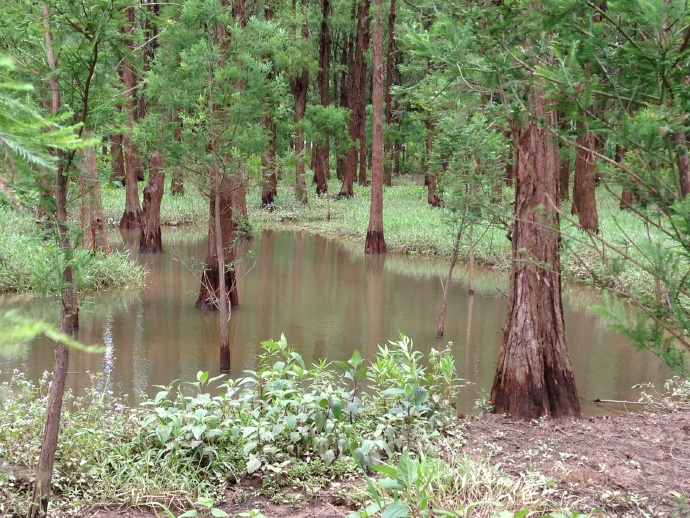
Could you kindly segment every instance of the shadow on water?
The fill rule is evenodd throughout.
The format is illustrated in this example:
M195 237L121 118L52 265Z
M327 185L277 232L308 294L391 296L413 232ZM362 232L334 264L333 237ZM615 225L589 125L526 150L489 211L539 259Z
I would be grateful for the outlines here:
M460 376L474 384L461 392L460 412L470 412L480 390L490 390L505 320L507 281L506 273L484 272L477 279L478 292L468 297L464 268L458 267L450 294L444 341L435 338L442 291L441 282L447 267L444 262L428 258L395 256L365 257L361 248L299 233L265 231L242 250L237 268L240 307L234 310L229 324L231 348L231 376L240 376L245 369L255 369L261 341L286 335L289 343L310 363L319 359L346 360L357 347L367 359L373 359L378 345L397 338L400 330L412 338L419 350L426 354L433 348L451 347ZM68 387L80 394L91 382L90 373L104 372L97 385L128 397L131 404L139 401L142 393L155 393L154 385L164 385L175 379L193 380L198 370L218 371L218 314L194 309L199 275L206 251L204 231L165 229L163 254L138 254L138 234L111 235L114 247L131 250L131 256L149 269L146 289L92 294L84 299L78 339L86 343L106 345L106 354L71 354ZM635 353L622 337L606 330L600 319L585 308L597 301L591 292L570 288L564 290L564 307L569 347L581 397L588 399L637 399L633 385L643 382L663 383L670 373L651 354ZM0 357L0 382L8 379L15 368L34 381L53 366L52 346L44 340L37 340ZM57 320L57 301L0 297L0 309L21 306L29 316L51 321ZM584 405L587 414L600 412L592 405Z

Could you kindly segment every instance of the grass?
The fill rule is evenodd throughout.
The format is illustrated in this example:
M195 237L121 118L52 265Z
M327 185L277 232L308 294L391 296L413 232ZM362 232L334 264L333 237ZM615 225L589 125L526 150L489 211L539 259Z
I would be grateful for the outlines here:
M41 234L32 218L7 208L0 207L0 286L0 294L33 292L43 294L54 294L60 291L61 267L62 261L57 244ZM74 262L77 272L77 283L79 291L86 291L140 287L145 283L145 272L142 266L130 260L127 253L115 252L111 254L94 253L78 248L75 251Z

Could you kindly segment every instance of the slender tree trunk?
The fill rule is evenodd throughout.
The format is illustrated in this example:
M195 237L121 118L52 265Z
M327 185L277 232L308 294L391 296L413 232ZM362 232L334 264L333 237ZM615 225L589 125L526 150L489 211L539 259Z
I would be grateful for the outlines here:
M111 178L113 181L117 181L124 185L125 179L125 170L124 153L121 134L114 134L110 136L111 145L110 148L110 153L112 165L112 173Z
M475 291L475 255L474 250L473 231L473 227L474 226L470 225L468 233L469 248L468 253L468 295L474 295Z
M367 82L368 72L365 60L362 64L362 72L360 78L359 92L358 97L359 101L358 108L359 115L357 119L359 123L359 168L358 183L363 186L367 186L367 159L368 155L367 150L366 115L367 93ZM369 25L367 22L363 42L363 53L367 52L369 45Z
M579 223L582 228L598 234L599 228L595 194L596 180L596 171L594 157L594 153L595 139L592 133L588 132L577 139L578 145L575 162L575 170L573 190L572 207L573 214L577 215L579 219Z
M386 128L390 131L393 122L392 111L392 100L391 89L393 81L394 63L394 34L396 15L396 0L391 0L390 3L388 23L388 36L386 70L385 103L385 110ZM394 143L390 136L387 137L385 147L384 170L384 184L389 187L392 186L392 172Z
M295 76L290 79L290 83L295 102L295 113L294 120L295 124L294 147L296 158L295 194L297 199L304 204L307 204L308 199L305 176L304 139L301 124L306 108L306 103L309 80L309 71L307 67L303 68L300 76ZM301 35L302 39L306 40L309 36L306 8L307 4L307 0L302 0L303 16ZM298 13L295 8L295 15Z
M143 193L144 200L142 214L142 222L140 240L140 251L152 253L163 252L160 220L160 214L161 202L164 194L165 168L160 153L156 151L149 157L149 179Z
M560 161L559 174L559 200L565 200L569 198L570 161L570 157L565 157Z
M269 140L268 145L262 153L262 195L261 208L273 210L274 206L277 193L276 155L275 151L276 147L276 126L267 115L261 119L262 128L269 131Z
M532 88L528 102L534 113L534 120L513 123L516 189L512 237L513 262L511 267L507 322L491 394L491 400L495 413L508 415L515 419L534 419L542 416L561 417L582 417L565 338L561 292L557 200L558 149L548 131L538 126L538 119L554 125L553 112L546 112L542 86L536 83Z
M105 225L97 166L97 158L94 148L86 148L81 152L86 155L79 180L80 204L80 215L81 223L84 233L82 244L84 248L109 254L110 248L107 229Z
M373 79L372 83L373 101L372 154L372 181L370 215L365 244L365 254L371 254L386 253L383 224L383 115L384 105L383 82L383 64L382 60L383 48L382 34L383 16L382 0L373 0L374 27L373 32Z
M121 229L133 229L140 228L141 208L138 192L138 181L143 179L143 168L140 155L132 140L133 129L137 118L136 83L135 71L133 65L129 59L124 59L122 67L122 78L124 86L125 109L127 113L127 132L123 137L123 144L125 155L125 182L126 194L125 209L119 225ZM127 21L124 31L125 34L130 34L134 27L135 15L133 6L127 6L125 10ZM133 47L133 41L127 39L123 42L127 47Z
M322 0L322 16L319 55L319 61L320 67L318 79L321 105L325 107L329 106L330 100L329 68L330 50L329 18L330 14L330 0ZM315 148L313 168L316 182L316 195L325 194L328 190L328 185L327 180L329 165L329 152L330 140L326 135L323 141L318 142Z
M352 70L350 59L353 51L353 39L349 34L344 40L341 61L342 68L340 78L339 105L344 108L349 108L348 99L349 85L351 84ZM345 182L346 177L347 157L347 153L338 152L336 166L336 176L341 182ZM336 143L340 144L339 138ZM352 185L349 190L352 191Z
M170 193L175 196L180 195L184 195L184 181L182 168L176 164L173 168L170 189ZM174 134L174 139L177 144L182 144L182 120L179 114L179 110L175 109L174 121L175 125Z
M452 280L452 274L458 258L459 247L462 235L463 223L461 223L455 239L448 272L445 283L443 286L442 304L439 319L437 331L437 338L442 338L444 334L446 314L447 312L447 305L450 287Z
M68 368L69 351L61 342L54 342L55 357L53 375L50 388L45 427L30 506L28 512L28 518L47 516L53 470L59 433L62 404ZM62 272L63 287L61 291L61 331L70 336L78 326L78 302L76 292L76 277L72 261L73 253L69 234L67 212L67 198L69 183L69 161L62 153L58 151L58 168L55 174L55 213L58 235L59 247L63 256L65 266ZM61 107L59 87L56 79L57 63L54 53L50 25L50 14L45 4L42 8L43 24L45 29L44 36L47 62L52 73L49 82L51 97L51 111L56 115Z
M676 149L676 155L681 195L682 198L686 197L690 191L690 162L688 156L688 150L686 136L683 131L677 131L673 133L673 138Z
M439 197L436 193L437 183L437 178L435 172L431 171L431 167L432 167L430 158L433 150L433 145L432 136L434 128L433 123L427 119L426 124L427 133L426 138L426 154L424 158L426 163L425 180L425 184L427 187L427 200L428 204L434 207L439 207L442 205Z

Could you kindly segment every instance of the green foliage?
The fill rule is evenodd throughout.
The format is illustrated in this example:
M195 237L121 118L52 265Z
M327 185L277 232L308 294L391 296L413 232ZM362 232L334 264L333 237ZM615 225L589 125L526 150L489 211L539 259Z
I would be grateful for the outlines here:
M388 345L388 367L381 371L386 379L410 380L416 371L420 376L415 394L439 394L437 402L411 398L409 393L378 395L373 386L359 386L355 395L349 373L359 382L364 382L364 361L355 353L341 375L324 361L308 369L299 354L290 348L283 336L278 342L265 341L257 370L240 379L220 381L201 371L194 382L171 383L136 409L128 409L102 390L90 390L83 399L68 395L56 469L56 485L64 502L74 498L84 503L107 500L120 495L130 495L125 503L136 505L159 502L164 497L169 508L184 506L202 497L217 499L230 478L261 473L267 493L278 494L287 484L313 488L325 485L332 477L354 472L357 462L369 464L394 456L404 444L396 440L404 432L415 440L414 449L428 443L445 418L454 414L447 380L457 379L447 352L435 353L434 367L427 374L418 364L422 359L405 337ZM38 453L47 388L46 379L35 387L17 372L12 380L0 387L4 410L0 418L0 456L17 472L32 466ZM24 486L9 475L0 480L0 485L16 493ZM199 500L199 511L213 513L212 500ZM401 420L396 409L403 409L408 401L416 407Z

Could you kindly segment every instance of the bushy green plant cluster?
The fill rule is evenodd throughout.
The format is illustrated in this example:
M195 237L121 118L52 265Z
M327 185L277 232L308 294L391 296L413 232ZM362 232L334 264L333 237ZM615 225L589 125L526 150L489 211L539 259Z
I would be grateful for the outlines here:
M208 373L200 372L195 382L170 384L137 408L128 408L103 390L104 381L99 379L85 397L66 396L54 481L58 506L73 507L109 502L130 505L163 503L183 508L201 497L219 498L229 481L260 472L268 493L279 493L286 484L319 489L331 479L356 472L359 463L366 465L394 456L406 446L414 450L424 446L455 413L453 403L459 386L450 352L432 352L425 368L421 354L413 350L411 341L405 337L382 348L371 366L356 352L351 359L336 366L323 362L309 368L284 339L264 342L258 369L237 380L209 379ZM0 386L3 411L0 415L0 512L23 511L29 482L38 458L48 387L46 378L35 386L16 371L12 381Z
M450 351L430 353L430 371L422 366L422 355L412 349L412 342L405 336L381 348L371 366L367 365L357 350L348 362L336 362L345 372L340 376L325 362L307 368L301 356L289 347L285 339L263 342L264 353L260 356L258 371L247 371L247 377L223 382L218 396L207 392L208 383L218 381L201 372L196 383L166 387L145 405L152 407L139 432L140 441L148 448L158 449L185 461L208 464L226 459L229 452L233 463L242 461L246 473L281 471L296 459L309 461L318 460L327 468L351 457L366 465L382 457L389 457L414 440L431 437L453 413L453 405L458 384ZM195 394L186 395L186 389L192 388Z

